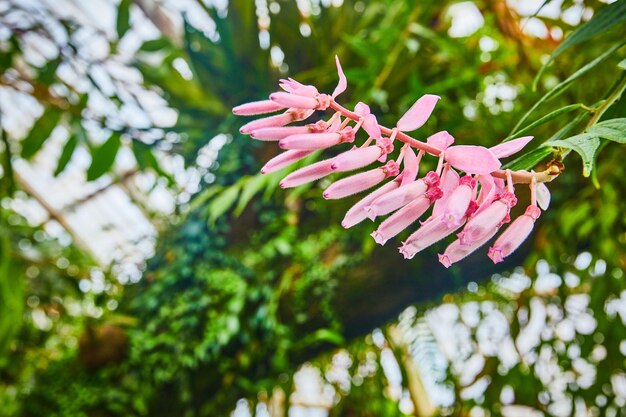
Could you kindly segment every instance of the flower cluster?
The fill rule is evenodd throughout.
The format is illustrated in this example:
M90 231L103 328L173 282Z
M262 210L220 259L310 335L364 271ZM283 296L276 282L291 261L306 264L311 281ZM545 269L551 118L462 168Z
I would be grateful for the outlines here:
M270 94L269 99L236 106L232 112L243 117L281 111L280 114L254 120L241 127L240 132L261 141L276 141L283 152L266 163L260 172L270 173L291 165L318 150L351 143L352 147L337 155L291 172L279 182L282 188L295 187L335 173L355 171L377 163L382 164L333 182L323 193L325 199L337 199L368 191L345 215L341 226L349 228L367 219L375 220L378 216L387 216L372 233L372 237L381 245L418 221L432 207L431 213L398 249L408 260L423 249L460 230L456 238L438 258L446 268L464 258L492 239L501 227L510 222L509 211L517 204L514 183L530 183L531 201L524 214L515 219L489 248L488 255L496 264L517 249L528 236L541 212L538 205L545 209L549 202L549 192L543 183L552 179L550 175L524 171L500 171L500 158L508 157L522 149L533 137L521 137L490 148L470 145L453 145L454 137L445 131L435 133L424 141L417 140L404 133L419 129L429 119L440 97L428 94L418 99L393 128L381 126L366 104L359 102L352 111L337 103L335 98L347 89L347 81L337 57L338 85L331 95L319 93L316 87L302 84L290 78L279 83L283 91ZM311 117L317 111L330 109L335 111L330 118L301 126L287 126ZM419 165L425 154L439 158L437 168L419 177ZM367 139L359 146L353 145L360 130L367 134ZM398 141L402 144L396 159L389 159Z

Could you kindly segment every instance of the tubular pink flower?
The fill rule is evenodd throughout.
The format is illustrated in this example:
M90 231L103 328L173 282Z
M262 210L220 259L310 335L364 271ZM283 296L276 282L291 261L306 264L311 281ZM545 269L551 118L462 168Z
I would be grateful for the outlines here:
M376 145L363 148L355 148L341 154L334 158L332 169L338 171L349 171L358 169L369 165L379 159L383 156L393 151L393 145L391 140L387 139L382 139L377 141Z
M469 245L463 244L460 240L456 240L447 247L444 253L438 255L440 263L442 263L447 269L453 264L463 259L475 251L489 241L496 233L498 229L494 227L486 233L479 239L472 241Z
M333 171L331 167L334 157L329 159L323 160L297 170L286 176L280 183L280 188L291 188L322 178L332 173Z
M400 253L407 259L412 259L417 253L448 236L461 226L450 227L443 223L441 214L440 216L430 218L422 224L420 228L412 234L408 238L399 249Z
M385 166L377 168L354 175L340 180L330 185L323 193L323 197L327 199L336 199L343 198L361 192L374 186L381 182L386 178L392 176L397 176L399 172L398 164L394 161L389 161Z
M304 158L309 155L314 151L311 150L288 150L278 155L271 159L262 167L260 172L263 174L266 174L277 171L294 163Z
M517 249L530 234L534 226L535 221L541 215L541 211L537 206L531 205L526 208L525 213L516 219L511 224L498 238L492 247L489 248L488 255L495 264L501 262L508 256Z
M439 185L439 177L434 171L430 171L425 177L403 186L376 199L370 205L366 207L367 216L373 220L378 216L388 214L409 203L425 193L429 187Z
M295 121L300 121L309 117L315 110L289 109L284 113L277 115L251 121L240 128L240 133L244 134L248 134L255 130L263 128L283 126Z
M367 195L348 210L341 224L345 228L349 228L365 220L366 216L365 207L378 197L396 189L401 185L397 178L394 180L390 181L381 187Z
M459 241L463 245L470 245L477 241L480 241L494 230L501 226L502 222L506 220L507 215L509 214L510 208L516 204L517 200L514 194L506 191L496 197L498 198L482 211L470 218L462 232L458 234Z
M275 112L289 106L284 106L270 100L261 100L263 101L258 101L247 103L237 106L232 109L233 114L241 116L247 116L256 115Z
M521 137L495 146L488 149L498 158L503 158L507 157L516 153L526 146L533 138L533 136L529 136L525 137Z
M451 194L447 204L443 212L443 222L450 227L455 226L459 226L462 224L465 214L474 195L474 188L476 187L477 181L470 176L465 176L460 179L459 185Z
M384 245L387 240L397 235L421 217L436 199L442 198L442 190L437 186L432 187L424 194L400 209L385 220L380 225L371 235L379 245Z
M423 153L419 153L418 157L410 147L404 147L402 151L404 156L403 163L403 170L401 176L401 186L406 185L415 181L419 170L419 166Z
M314 97L319 94L317 89L313 86L309 85L304 85L295 80L291 78L286 79L281 79L279 85L283 90L293 94L309 96L310 97Z
M352 127L348 126L339 132L325 133L313 133L292 135L282 139L279 142L279 147L283 149L293 149L314 150L327 148L346 142L353 142L355 137L355 133Z
M299 126L277 127L259 128L261 129L253 130L250 134L250 136L255 139L265 141L277 141L286 137L296 134L300 134L311 133L310 124L305 126Z
M319 105L318 100L312 97L306 96L302 96L290 93L282 92L275 92L277 93L272 93L269 97L272 101L284 107L306 109L314 109Z

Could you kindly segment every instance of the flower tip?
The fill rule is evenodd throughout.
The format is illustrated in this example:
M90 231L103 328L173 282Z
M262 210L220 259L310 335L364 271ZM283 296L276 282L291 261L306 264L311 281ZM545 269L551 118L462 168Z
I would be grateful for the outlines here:
M260 173L263 174L267 174L268 172L268 171L264 166L262 169L261 167Z
M366 217L373 221L375 221L375 220L377 216L373 206L369 205L371 206L365 206L364 208L366 215Z
M452 264L452 263L449 258L448 255L444 254L438 254L439 261L444 267L449 268Z
M328 199L330 199L330 193L328 191L324 191L323 194L323 198Z
M249 129L244 126L240 128L239 131L242 134L247 134L249 133Z
M382 246L386 243L387 239L385 239L383 235L376 230L370 234L374 239L376 243Z
M284 149L289 149L287 148L287 144L284 140L280 140L278 143L279 148Z
M496 264L504 261L504 259L502 255L502 251L499 249L494 247L490 247L488 251L488 257Z
M347 221L343 220L341 223L341 226L346 229L350 228L351 226Z
M336 163L332 163L330 166L331 171L332 170L336 170L338 167Z
M288 186L284 180L282 180L281 182L280 180L279 186L284 189L284 188L288 188Z

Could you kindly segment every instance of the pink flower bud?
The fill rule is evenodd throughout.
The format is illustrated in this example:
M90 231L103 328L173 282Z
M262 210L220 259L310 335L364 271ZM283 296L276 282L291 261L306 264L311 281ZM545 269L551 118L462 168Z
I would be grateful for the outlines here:
M378 197L396 189L401 185L397 179L389 182L366 196L349 209L341 223L344 228L349 228L363 221L366 217L365 207L367 206Z
M311 150L288 150L276 156L270 160L262 167L260 172L263 174L266 174L277 171L294 163L304 158L309 155L314 151Z
M270 100L279 104L285 107L293 108L308 109L314 109L318 106L318 102L315 98L306 96L302 96L294 94L282 92L276 92L278 93L273 93L269 96Z
M476 241L481 241L483 238L496 230L506 218L509 212L510 208L516 204L517 200L514 194L506 191L499 195L497 199L486 208L473 216L467 223L462 232L458 234L459 242L464 245L470 245Z
M377 230L372 233L371 235L379 245L384 245L387 240L397 235L421 217L435 200L441 197L442 193L440 188L436 186L431 188L423 195L406 205L390 216L386 220L381 223Z
M442 174L441 183L440 187L441 187L443 194L442 198L438 199L435 203L433 207L432 217L436 217L442 214L453 191L458 186L460 179L458 174L453 169L448 166L447 165Z
M431 171L423 178L402 186L395 190L380 197L375 200L366 208L367 216L373 220L378 216L388 214L409 203L425 193L429 186L439 185L439 177L435 172Z
M295 80L291 78L286 79L281 79L279 85L283 90L293 94L301 95L305 96L314 97L319 94L317 89L313 86L309 85L304 85Z
M254 130L249 134L252 138L264 141L277 141L286 137L297 134L301 134L310 133L311 131L310 125L305 126L299 126L277 127L271 127Z
M381 148L377 146L370 146L363 148L355 148L338 155L334 160L332 165L332 169L341 172L355 170L369 165L377 160L381 156L382 152Z
M469 244L463 244L460 240L456 240L448 246L443 254L439 254L439 260L447 269L453 264L463 259L475 251L489 241L497 232L497 228L494 227L487 233L483 235L478 239L473 241Z
M534 226L534 222L540 215L541 211L537 206L529 205L524 214L516 219L498 238L494 244L489 250L488 255L494 263L502 262L504 258L508 256L517 249L530 234Z
M274 127L287 125L293 121L293 116L288 111L279 115L272 116L251 121L246 124L240 128L240 133L245 134L250 134L252 131L263 128Z
M385 166L360 173L340 180L330 185L323 193L324 198L329 199L336 199L343 198L361 192L374 186L383 181L385 178L398 175L399 171L398 164L394 161L389 161Z
M460 227L448 227L442 220L442 216L441 215L437 217L431 217L423 223L421 227L408 238L399 249L406 259L411 259L419 252L446 237L452 233Z
M333 158L330 158L299 169L286 176L280 183L280 188L289 188L298 186L324 177L332 173L333 171L331 167L333 163Z
M449 226L459 226L462 224L465 214L474 195L474 188L476 185L477 181L470 176L464 176L460 181L459 186L453 191L443 212L443 221Z
M268 100L263 100L261 101L251 102L237 106L232 109L233 114L241 116L246 116L262 114L275 112L284 108L287 107L275 102Z
M342 142L341 141L342 137L340 133L308 133L304 134L298 134L289 136L280 140L279 143L279 147L283 149L292 149L313 150L322 149L334 146Z

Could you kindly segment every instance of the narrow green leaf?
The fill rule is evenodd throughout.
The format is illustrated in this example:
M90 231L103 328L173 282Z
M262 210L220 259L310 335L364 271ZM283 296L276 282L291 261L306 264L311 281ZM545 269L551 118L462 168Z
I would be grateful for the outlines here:
M214 224L217 219L224 214L227 210L231 208L236 201L239 195L240 189L239 183L227 188L211 201L209 209L209 223L210 225Z
M540 162L549 156L553 153L553 149L547 146L542 146L527 153L519 157L503 166L503 169L520 170L529 170L536 166Z
M155 39L149 40L143 43L139 49L146 52L155 52L168 47L172 45L169 39L162 37Z
M117 11L117 15L116 28L119 40L126 34L126 33L130 27L130 7L132 3L132 0L121 0Z
M506 139L505 138L504 142L513 138L513 136L522 136L527 133L531 131L535 128L548 122L562 115L582 108L584 106L579 103L566 106L551 112L532 123L517 131Z
M620 62L619 62L617 66L619 69L626 70L626 59L625 59Z
M588 131L585 132L600 138L605 139L623 144L626 143L626 131L622 131L608 127L596 125L586 130Z
M606 6L601 9L587 22L579 27L562 42L552 54L547 62L543 65L534 81L535 86L548 65L558 56L563 52L573 46L588 40L599 34L604 32L621 23L626 21L626 1L622 0L616 2Z
M92 150L92 162L87 172L87 180L92 181L104 175L112 167L121 144L121 134L118 132L113 132L109 138L101 145Z
M21 156L26 159L30 159L40 150L44 143L49 137L54 129L58 125L62 114L57 108L47 107L40 118L36 120L28 135L22 142Z
M247 206L250 201L266 184L268 179L268 175L258 174L247 179L246 183L243 185L241 194L236 208L235 209L234 213L236 216L240 216Z
M581 156L583 164L583 175L587 178L590 174L594 167L594 158L596 151L600 145L601 142L599 138L587 133L583 133L566 139L550 141L544 144L547 146L551 146L564 148L574 150Z
M63 172L70 160L73 154L77 144L78 139L76 134L72 133L69 137L66 143L63 148L60 156L57 163L57 166L54 172L54 177L58 176L62 172Z
M621 42L614 45L601 55L599 56L576 71L566 79L558 84L549 91L536 102L527 113L522 116L511 132L510 136L512 136L536 109L549 100L556 97L569 88L573 81L574 81L582 76L611 56L616 50L623 46L626 42Z

